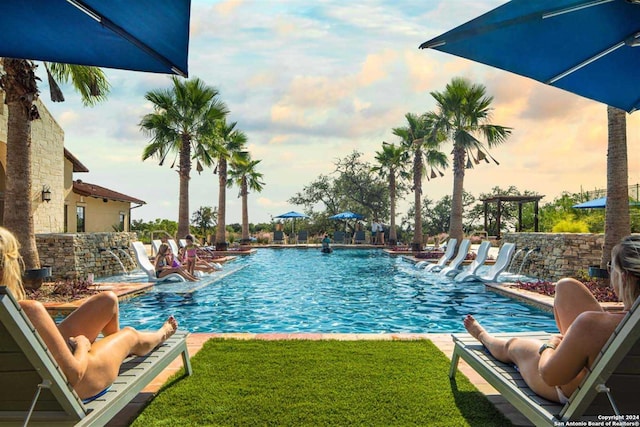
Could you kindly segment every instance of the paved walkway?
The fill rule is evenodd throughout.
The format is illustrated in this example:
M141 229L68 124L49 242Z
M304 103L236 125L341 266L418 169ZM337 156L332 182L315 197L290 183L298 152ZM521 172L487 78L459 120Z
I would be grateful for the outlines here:
M279 334L275 333L263 334L240 333L236 334L219 334L198 333L189 335L188 342L188 348L191 356L195 355L209 338L256 339L274 340L303 339L319 340L323 339L344 340L403 340L430 339L444 353L450 358L453 350L453 344L449 334L314 334ZM128 426L130 422L143 408L145 404L159 389L165 381L182 367L182 359L178 358L137 396L134 400L117 415L107 426L114 427ZM524 417L481 377L461 359L459 366L459 370L466 375L475 386L488 397L491 402L510 419L515 426L533 426L529 421Z

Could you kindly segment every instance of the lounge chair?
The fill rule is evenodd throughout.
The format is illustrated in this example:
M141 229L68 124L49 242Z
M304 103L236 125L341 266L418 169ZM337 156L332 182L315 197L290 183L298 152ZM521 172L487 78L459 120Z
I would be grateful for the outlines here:
M477 273L479 268L483 266L488 256L488 252L491 246L491 244L488 240L484 240L480 245L477 250L476 257L468 267L458 274L456 275L454 280L457 282L463 282L469 277L475 276Z
M185 282L186 280L182 275L175 273L171 273L161 278L157 278L154 265L150 261L144 246L141 241L131 241L131 247L134 253L139 266L147 275L150 282L171 281L180 281Z
M304 243L306 244L308 240L308 231L304 230L302 230L298 232L297 237L297 243L299 244Z
M472 274L458 280L458 275L454 280L459 281L473 281L492 282L496 282L500 274L506 270L510 263L514 253L515 247L515 243L504 243L500 249L495 263L483 274Z
M470 243L471 243L469 239L463 239L459 245L458 252L455 258L445 267L440 270L440 274L446 276L453 276L459 273L461 269L461 266L464 261L465 260L470 248Z
M354 236L353 241L354 239L354 244L362 244L366 242L365 235L365 231L363 230L356 230Z
M179 252L179 249L177 244L175 240L173 239L169 239L168 238L167 243L171 249L175 257L177 257Z
M153 241L152 239L152 255L154 255L154 256L158 254L160 245L162 244L162 241L158 239L154 239Z
M5 286L0 286L0 362L0 424L7 425L78 426L103 426L127 404L178 356L182 356L183 363L187 376L192 373L186 341L188 333L184 331L178 331L168 340L146 356L128 358L121 367L118 378L104 395L86 404L82 401L68 383L64 375L42 340L20 306Z
M187 246L187 242L186 239L179 239L178 244L179 242L180 247L182 248Z
M278 230L274 231L273 239L273 243L276 244L283 244L284 242L284 232L282 231L276 231Z
M636 393L640 386L640 297L621 322L592 365L591 372L586 375L580 386L573 394L566 405L548 401L535 394L524 382L520 374L514 367L498 361L491 356L482 345L469 334L453 334L454 348L449 376L453 379L460 357L464 360L506 399L536 426L549 426L570 425L567 421L583 421L572 425L587 425L589 421L600 422L605 425L603 417L622 414L621 418L608 418L608 420L630 420L623 415L633 416L634 423L638 421L638 401ZM550 339L550 334L542 333L513 333L495 334L502 337L524 336L546 340Z
M345 232L343 231L335 231L333 235L333 239L334 243L338 243L342 244L345 243Z
M457 243L457 239L452 238L447 243L445 252L437 262L432 264L426 265L425 270L426 271L436 272L440 271L453 256L454 255Z

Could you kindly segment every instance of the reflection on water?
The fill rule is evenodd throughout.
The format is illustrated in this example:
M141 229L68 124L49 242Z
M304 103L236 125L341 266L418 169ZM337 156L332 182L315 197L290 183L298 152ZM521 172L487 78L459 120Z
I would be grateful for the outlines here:
M557 331L551 315L490 292L480 283L456 283L437 274L414 269L412 264L399 257L391 257L378 250L337 249L330 255L311 249L259 249L255 255L244 257L225 265L225 274L216 274L195 284L191 283L159 284L146 294L121 303L122 324L147 328L158 327L169 313L173 313L185 328L193 332L344 332L361 333L406 332L418 333L462 331L462 319L468 312L477 316L490 331L519 331L536 330Z

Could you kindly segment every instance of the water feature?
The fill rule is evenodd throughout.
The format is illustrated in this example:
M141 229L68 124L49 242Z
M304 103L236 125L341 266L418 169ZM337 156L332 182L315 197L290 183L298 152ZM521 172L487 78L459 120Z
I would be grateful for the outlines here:
M123 272L126 275L128 273L124 265L118 256L110 249L108 249L100 248L99 251L101 254L106 253L110 255L116 259Z
M540 247L536 247L527 251L523 258L522 263L521 263L518 271L518 275L521 275L521 272L523 267L531 254L535 252L539 252L540 251Z
M511 260L508 267L507 267L506 271L511 272L512 272L511 268L512 268L514 263L520 254L524 252L529 250L528 246L517 250Z
M490 331L506 331L556 330L552 315L487 290L482 283L456 283L450 278L413 269L412 263L400 257L391 257L379 250L349 249L337 248L331 255L324 255L315 249L259 249L255 255L240 258L225 265L225 270L194 283L158 284L144 295L121 302L121 324L145 329L159 327L170 313L176 316L183 327L193 332L317 332L368 333L396 332L417 333L463 331L462 320L467 313L475 314Z
M133 267L137 266L137 262L133 260L133 259L129 253L126 249L126 247L124 248L117 248L118 252L124 255L126 259L128 259L131 265L135 266Z

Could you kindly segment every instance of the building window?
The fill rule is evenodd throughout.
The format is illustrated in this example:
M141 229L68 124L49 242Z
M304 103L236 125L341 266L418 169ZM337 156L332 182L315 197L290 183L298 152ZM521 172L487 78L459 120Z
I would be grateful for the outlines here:
M68 205L64 205L64 232L67 233L68 231Z
M127 231L125 228L125 224L126 216L124 212L120 212L119 215L119 230L122 231Z
M85 232L85 207L83 206L77 206L76 208L77 222L77 232Z

